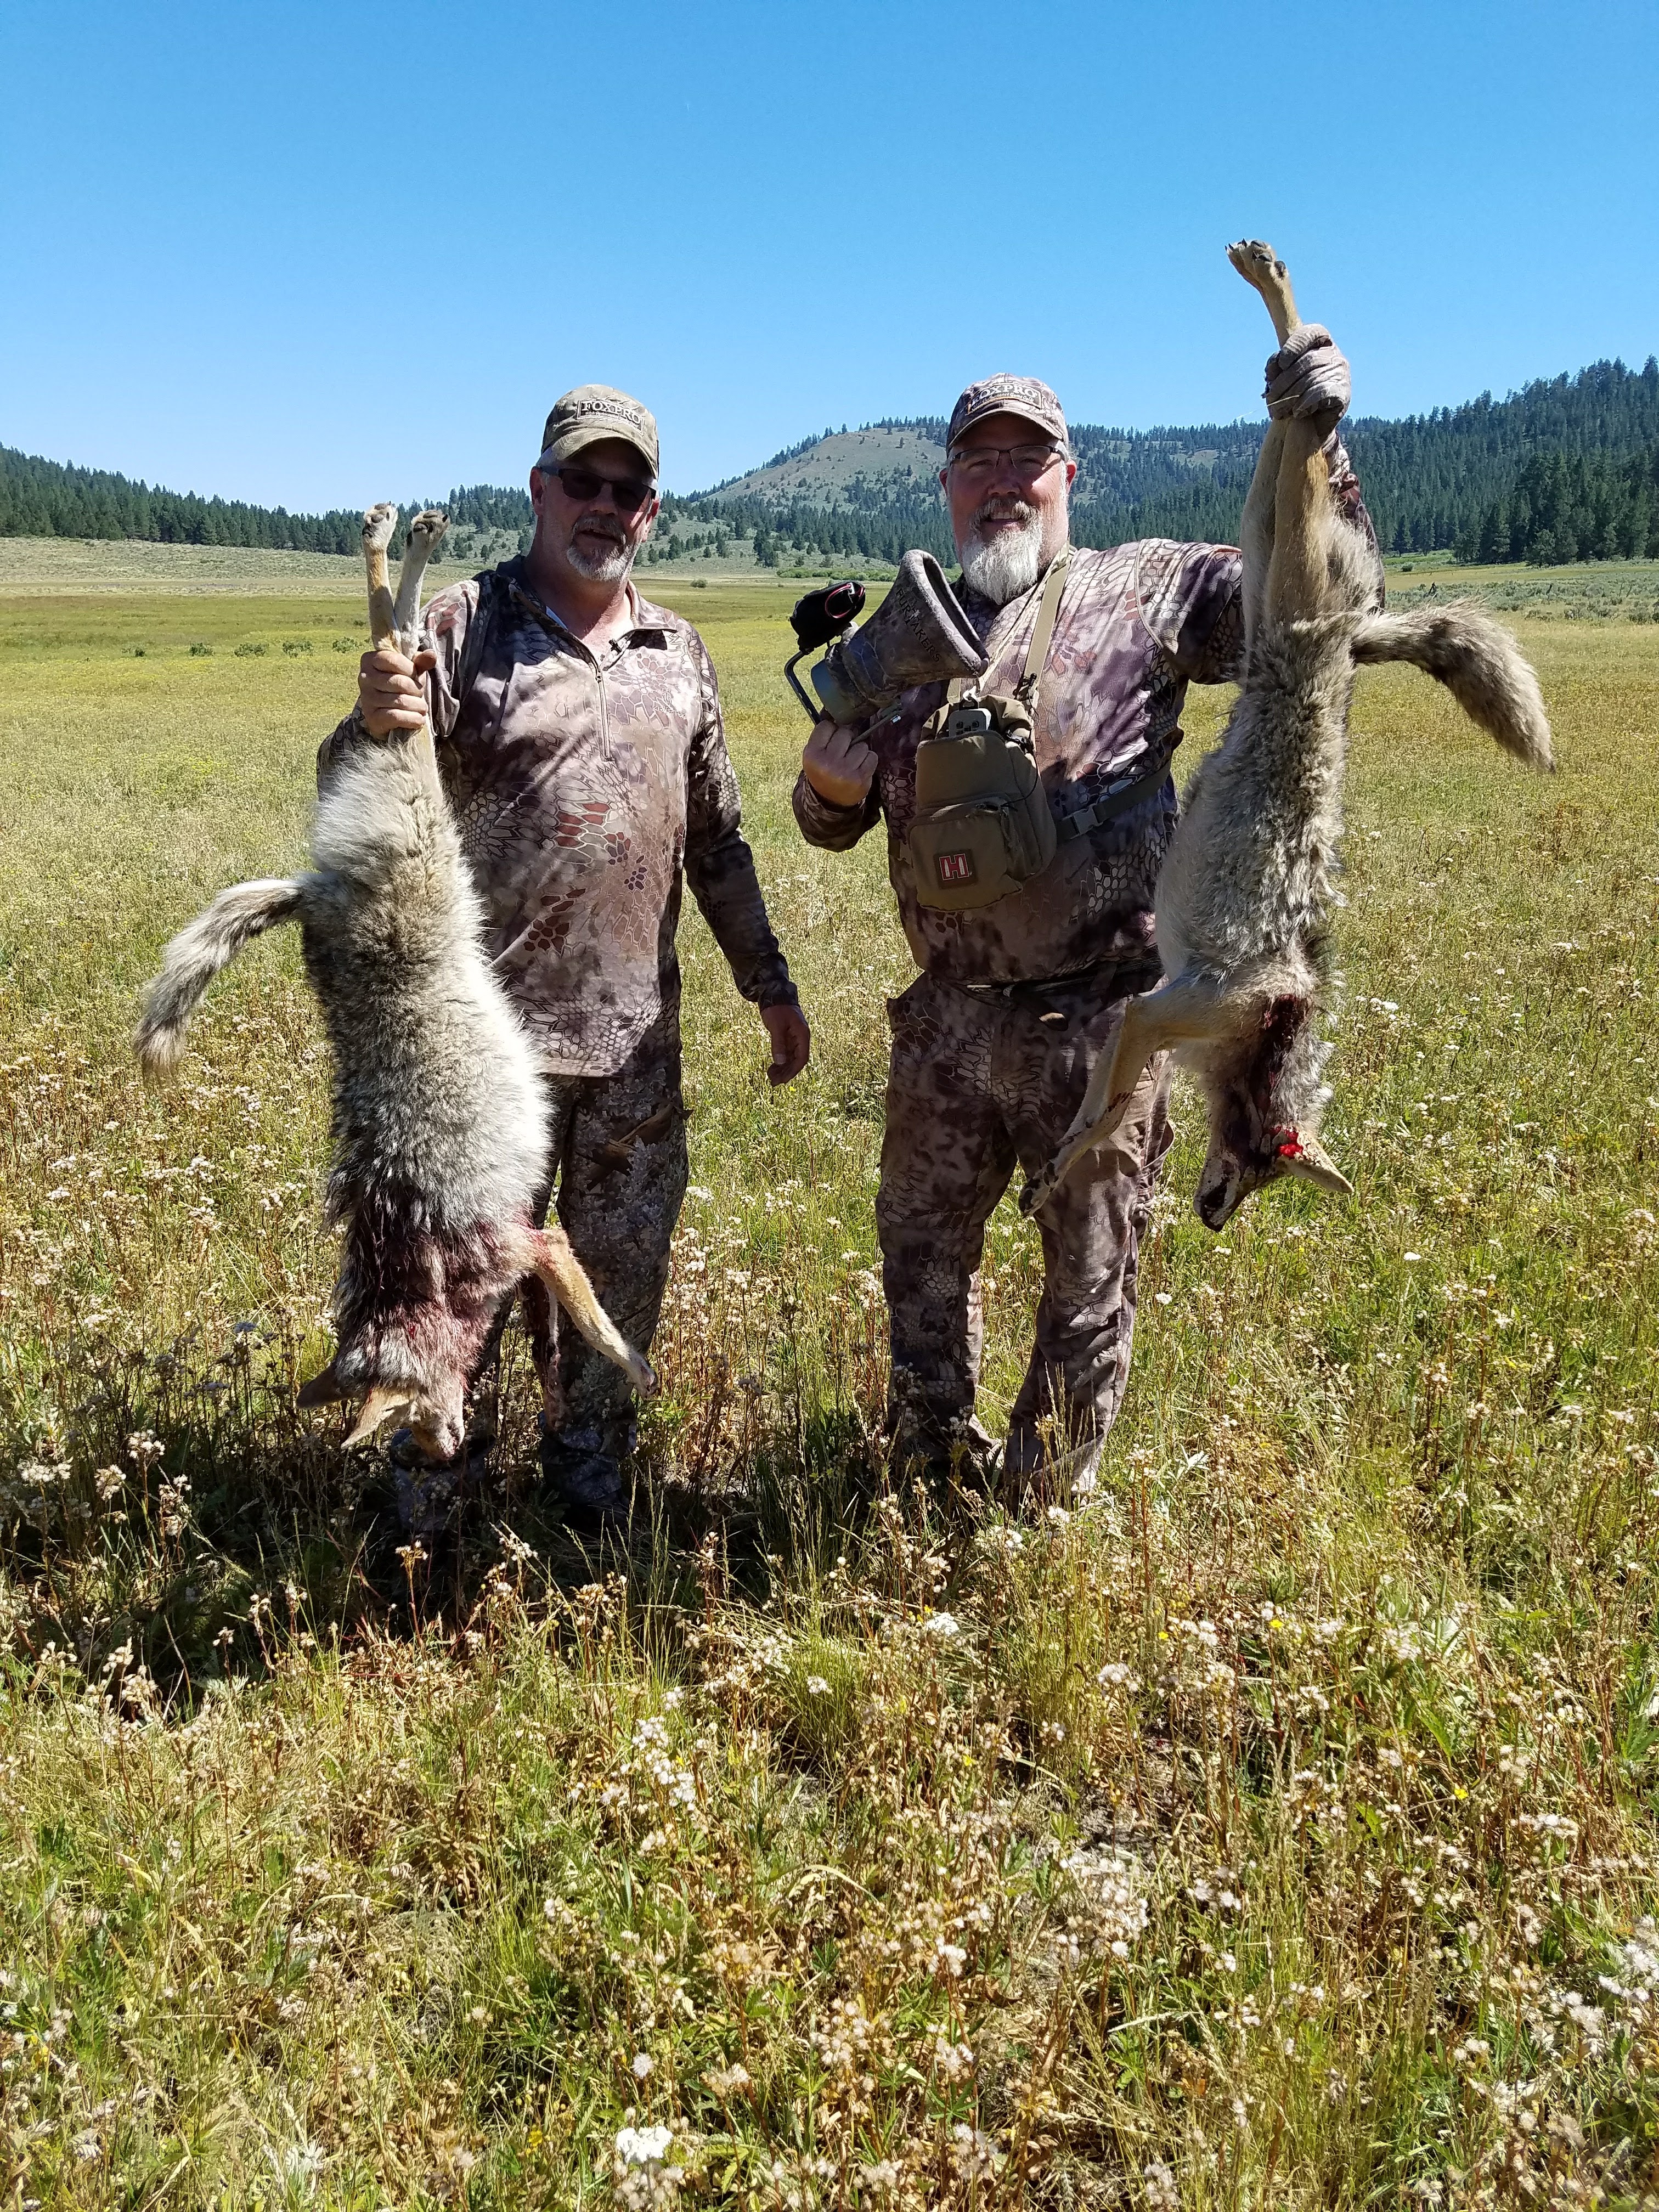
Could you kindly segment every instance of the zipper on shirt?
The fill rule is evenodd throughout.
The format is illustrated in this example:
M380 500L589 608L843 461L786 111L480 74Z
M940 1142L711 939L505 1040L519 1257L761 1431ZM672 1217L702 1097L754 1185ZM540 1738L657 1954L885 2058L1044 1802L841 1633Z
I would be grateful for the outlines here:
M581 641L571 637L571 643L591 661L594 670L599 713L599 728L601 759L611 760L611 755L607 701L603 669L598 656ZM551 610L537 602L538 611L568 636L569 633Z

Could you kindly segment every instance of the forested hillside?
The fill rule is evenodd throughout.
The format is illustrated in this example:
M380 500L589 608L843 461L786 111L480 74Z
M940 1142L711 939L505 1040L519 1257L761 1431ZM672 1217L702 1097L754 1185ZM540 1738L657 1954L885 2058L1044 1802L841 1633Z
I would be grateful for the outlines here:
M1462 557L1551 562L1607 556L1659 556L1659 360L1634 373L1615 361L1533 384L1501 402L1490 397L1403 420L1353 419L1345 432L1384 546L1400 552L1455 547ZM653 552L657 558L742 551L766 566L808 554L892 562L914 545L948 558L952 550L935 477L946 426L935 417L885 421L802 441L745 477L702 495L666 498ZM349 553L357 547L361 518L354 510L309 515L155 489L110 472L58 464L0 447L0 535L80 536ZM1139 536L1232 539L1261 434L1257 422L1124 432L1080 423L1072 431L1079 468L1072 518L1077 543L1107 545ZM449 558L484 560L528 541L532 510L525 491L475 485L451 491Z
M0 446L0 535L145 539L162 543L249 546L330 553L356 553L363 520L361 510L335 509L323 514L306 514L154 488L116 473L57 463ZM532 515L527 493L485 486L457 488L442 501L410 501L402 505L405 516L426 504L443 504L453 527L484 532L527 533ZM393 550L401 552L401 532Z
M1659 499L1652 491L1659 458L1659 360L1634 373L1615 361L1532 385L1500 403L1486 395L1462 406L1397 421L1357 417L1344 430L1383 544L1399 552L1456 547L1468 556L1561 561L1604 554L1659 555ZM1139 535L1232 540L1261 440L1259 422L1129 433L1078 424L1072 432L1079 463L1072 531L1077 543L1109 545ZM946 556L951 550L942 504L933 490L901 490L856 478L839 488L833 507L717 491L696 506L744 531L760 529L763 541L892 559L913 544ZM945 425L922 419L871 427L919 433L939 446Z

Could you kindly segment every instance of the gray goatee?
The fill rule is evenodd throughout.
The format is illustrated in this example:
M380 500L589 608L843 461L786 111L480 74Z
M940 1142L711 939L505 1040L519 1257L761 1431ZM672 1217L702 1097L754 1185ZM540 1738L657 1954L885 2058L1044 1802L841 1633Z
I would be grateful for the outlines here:
M960 549L965 581L994 605L1004 606L1031 589L1040 574L1042 518L1036 509L1024 501L1000 498L988 501L975 514L965 544ZM1017 530L999 532L988 541L982 534L982 525L993 519L1017 520Z
M619 582L629 574L634 554L623 540L605 544L602 549L594 543L592 532L586 538L574 538L567 551L570 565L590 580L610 583Z

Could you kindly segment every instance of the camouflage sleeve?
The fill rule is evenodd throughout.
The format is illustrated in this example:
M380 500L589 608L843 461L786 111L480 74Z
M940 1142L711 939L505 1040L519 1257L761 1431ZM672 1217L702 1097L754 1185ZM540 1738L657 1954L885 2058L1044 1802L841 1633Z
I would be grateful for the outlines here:
M1143 622L1180 678L1204 684L1237 681L1243 672L1242 559L1238 550L1227 546L1152 540L1137 548L1136 593Z
M742 833L739 790L726 745L717 684L706 649L695 635L691 645L698 663L704 705L700 726L692 740L688 764L685 865L686 879L728 963L741 996L762 1008L799 1002L799 995L769 921L750 846Z
M453 688L464 650L468 627L477 604L477 584L471 579L436 595L424 611L421 645L434 653L436 665L425 679L428 713L436 738L441 740L454 727L459 707ZM319 746L317 759L317 785L320 795L337 766L359 745L373 742L356 705Z
M316 763L316 781L319 796L322 796L337 769L356 747L370 741L359 707L356 705L319 747Z
M1242 557L1235 547L1199 544L1176 546L1156 543L1145 549L1141 582L1142 614L1181 678L1201 684L1237 683L1243 676ZM1348 453L1334 431L1325 449L1332 500L1343 522L1362 534L1375 565L1376 608L1383 600L1383 571L1376 533Z
M810 844L827 850L850 850L880 817L879 780L873 783L864 802L846 807L829 801L816 791L803 772L799 775L792 795L792 807L803 838Z

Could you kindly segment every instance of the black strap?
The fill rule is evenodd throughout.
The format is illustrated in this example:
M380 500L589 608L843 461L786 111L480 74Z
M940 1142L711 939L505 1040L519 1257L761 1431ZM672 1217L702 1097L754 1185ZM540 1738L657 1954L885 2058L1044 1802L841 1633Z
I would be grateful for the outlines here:
M1012 1001L1023 994L1042 994L1106 979L1115 987L1109 996L1131 995L1155 987L1162 971L1156 952L1138 957L1109 956L1084 968L1047 977L1018 979L1005 982L975 982L938 975L928 970L931 980L979 1000L995 997Z
M477 574L478 598L473 617L470 623L457 671L454 691L458 725L483 657L489 629L495 614L498 572L492 568Z
M1091 804L1056 817L1057 837L1062 843L1088 834L1132 809L1167 776L1182 734L1178 731L1128 770L1108 783Z

